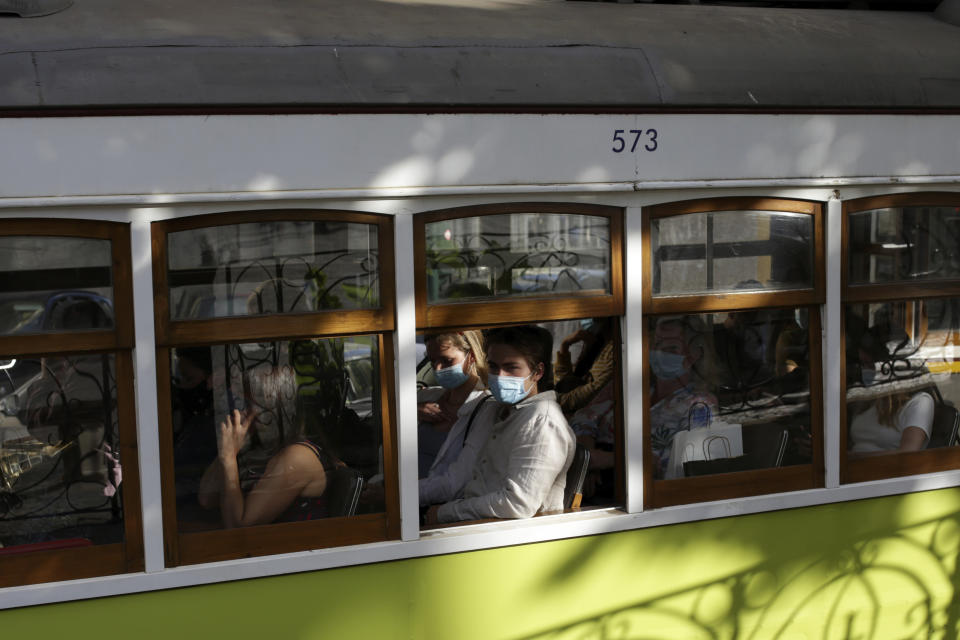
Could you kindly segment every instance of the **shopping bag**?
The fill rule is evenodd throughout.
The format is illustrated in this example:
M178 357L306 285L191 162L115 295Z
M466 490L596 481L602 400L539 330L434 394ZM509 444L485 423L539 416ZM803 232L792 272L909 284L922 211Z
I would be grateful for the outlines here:
M679 431L674 436L669 464L666 474L666 479L684 477L684 464L688 462L718 460L736 458L743 455L742 429L740 424L731 424L714 420L708 427Z

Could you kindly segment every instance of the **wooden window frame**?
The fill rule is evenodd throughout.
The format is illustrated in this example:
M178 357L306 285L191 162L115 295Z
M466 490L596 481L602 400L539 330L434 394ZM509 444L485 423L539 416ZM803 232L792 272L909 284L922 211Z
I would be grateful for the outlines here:
M840 342L841 354L846 353L846 307L850 304L921 301L933 298L960 297L960 278L941 279L926 281L895 281L888 283L853 284L848 283L851 253L849 245L851 214L883 208L937 206L960 207L960 192L914 192L865 197L845 201L842 206L841 247L841 331ZM840 357L841 398L840 405L840 483L845 484L960 469L960 446L944 447L877 457L855 458L848 457L848 436L846 390L846 357ZM909 295L905 295L904 285L909 285Z
M125 472L119 488L123 503L123 542L92 546L33 551L0 557L0 588L135 572L144 570L144 553L133 376L132 350L134 346L133 299L129 224L113 222L35 218L30 219L6 219L0 227L0 236L64 237L109 240L111 244L111 272L113 295L114 328L110 330L82 331L54 331L23 336L0 336L0 351L4 356L63 357L103 354L114 355L115 369L119 456Z
M825 304L824 216L822 203L804 200L763 197L722 197L674 202L644 207L642 211L642 248L643 252L642 289L643 324L642 343L644 367L648 367L651 337L648 318L665 315L680 315L769 308L803 307L809 310L808 343L810 347L810 413L812 444L811 463L802 465L673 479L655 479L650 423L651 393L649 388L643 389L643 448L644 506L653 508L824 487L824 442L820 308ZM724 211L762 211L810 214L813 221L813 282L811 287L778 291L698 293L653 297L653 262L651 224L652 220L682 215Z
M623 208L604 205L535 202L537 203L506 203L490 205L476 205L439 210L418 214L414 218L414 239L416 323L419 330L457 327L464 325L463 318L469 318L471 325L493 326L538 321L553 321L581 317L620 316L624 314L623 281ZM485 300L474 302L427 304L425 225L437 221L520 213L533 213L579 215L603 217L609 221L611 278L609 294L579 297L574 294L565 296L527 296L514 300Z
M606 205L541 202L519 202L457 207L415 214L413 226L414 234L415 292L417 331L484 329L500 326L568 320L591 317L620 318L624 313L624 208ZM437 221L508 214L514 213L551 213L605 217L609 221L610 237L611 292L605 295L585 297L571 296L532 297L515 300L501 300L428 305L426 290L426 224ZM625 459L623 401L615 403L615 499L618 504L625 504ZM622 349L615 349L615 393L617 398L623 398ZM614 322L615 345L623 345L619 323ZM453 526L472 523L467 522L442 525Z
M397 539L400 535L400 517L397 457L393 332L396 326L394 237L392 216L328 209L267 209L262 210L206 214L152 222L151 226L158 395L158 418L165 561L168 567ZM172 427L171 350L180 347L250 342L337 337L348 335L377 336L385 494L385 512L381 513L196 532L180 532L177 522ZM167 268L167 234L179 231L268 221L323 221L376 225L381 306L375 309L353 310L332 310L190 320L170 320Z

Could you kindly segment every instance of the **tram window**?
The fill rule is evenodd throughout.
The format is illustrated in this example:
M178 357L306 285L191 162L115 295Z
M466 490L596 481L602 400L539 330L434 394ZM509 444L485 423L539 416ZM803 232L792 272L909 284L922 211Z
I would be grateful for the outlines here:
M753 211L716 211L674 216L651 221L652 248L654 252L653 291L654 296L731 291L810 288L813 283L813 218L801 213Z
M554 203L517 203L436 211L417 215L416 255L417 322L420 327L462 326L464 317L483 325L623 314L621 250L622 210L611 207Z
M379 306L379 289L377 285L377 226L341 221L295 220L267 220L258 222L184 230L168 234L170 320L179 320L306 312L324 310L371 309Z
M419 393L418 448L421 461L420 500L422 508L446 504L436 515L440 522L486 518L514 518L578 507L605 506L618 504L618 460L623 459L620 424L619 336L614 322L607 318L589 319L426 334L427 349L435 370L462 369L470 375L458 388L426 387ZM526 378L512 398L485 374L490 366L492 374ZM522 356L527 368L506 371L503 354ZM482 496L497 492L497 500L484 501ZM471 355L479 348L483 352L479 359Z
M435 356L431 341L453 335L475 334L484 341L484 355L498 356L503 336L539 335L542 348L538 363L527 358L525 390L535 376L540 399L549 398L550 414L557 422L557 452L544 445L533 461L562 476L542 485L567 486L572 463L583 470L584 484L567 496L554 494L549 487L530 504L512 494L500 496L502 509L489 508L482 497L504 485L519 485L519 494L530 488L512 479L510 451L498 450L497 431L509 417L510 401L484 400L489 407L478 407L468 439L461 432L478 400L468 399L452 424L433 425L427 415L421 415L419 440L422 456L436 458L424 465L420 501L432 522L496 518L528 517L540 511L558 511L575 504L585 506L623 504L623 484L619 315L622 311L622 210L605 207L526 203L439 211L418 215L417 306L418 324L427 337L428 356ZM452 487L447 481L457 473L440 473L450 451L447 440L456 440L459 458L452 461L454 471L467 470ZM473 293L455 294L441 283L446 273L451 283L470 282ZM430 402L447 396L442 388L421 390L421 401ZM563 458L557 470L549 462L557 457ZM446 507L427 509L441 501ZM436 368L446 365L434 358Z
M813 203L753 198L732 198L667 204L647 208L643 211L651 281L645 285L645 358L650 384L646 394L644 429L646 446L645 474L649 487L646 502L658 506L818 486L822 445L820 335L819 306L823 299L820 206Z
M956 255L960 200L955 194L904 194L852 200L845 203L844 230L850 247L846 255L844 296L845 394L841 481L852 482L956 468L960 461L957 434L957 404L960 400L960 385L955 379L957 364L956 344L960 343L960 301L949 294L960 294L960 271ZM912 298L903 298L903 281L910 281Z
M78 578L137 570L143 566L133 400L131 355L132 333L129 236L125 224L7 220L0 233L0 547L0 586Z
M366 214L308 211L283 211L216 215L155 223L158 340L167 374L160 379L162 476L165 530L172 539L167 560L172 565L384 539L398 535L398 505L388 375L392 370L392 341L385 338L393 328L392 229L389 218ZM387 491L362 491L372 480ZM257 525L262 533L245 533L240 529Z

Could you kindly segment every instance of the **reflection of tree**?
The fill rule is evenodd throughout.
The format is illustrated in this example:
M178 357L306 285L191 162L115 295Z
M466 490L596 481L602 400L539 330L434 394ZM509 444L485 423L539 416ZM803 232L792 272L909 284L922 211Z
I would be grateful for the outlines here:
M602 640L702 638L753 640L799 638L845 638L863 640L886 638L954 637L960 623L960 603L953 595L960 584L960 567L956 566L960 539L960 514L847 541L819 554L798 548L795 553L806 560L786 563L767 560L754 563L749 568L609 611L533 635L529 640Z

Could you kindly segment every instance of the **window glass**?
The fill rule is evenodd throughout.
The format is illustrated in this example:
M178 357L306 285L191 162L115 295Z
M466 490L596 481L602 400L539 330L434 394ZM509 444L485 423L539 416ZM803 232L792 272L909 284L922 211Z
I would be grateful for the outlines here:
M761 211L725 211L721 212L701 212L654 219L650 222L653 257L653 294L662 296L709 292L772 290L808 288L813 287L813 217L805 214Z
M960 208L949 206L934 207L903 207L878 209L853 213L849 217L849 284L861 284L960 277Z
M380 303L377 229L375 225L330 221L271 221L211 227L174 232L168 235L168 275L171 319L177 320L336 310L378 308Z
M809 463L811 459L811 427L809 319L807 308L741 310L732 312L649 317L651 387L650 420L655 479L668 479Z
M44 333L42 332L99 329L112 329L114 325L112 276L111 242L105 239L35 236L0 236L0 335Z
M445 220L426 224L426 273L427 301L431 304L484 299L609 294L611 290L610 247L610 226L607 217L554 213L517 213Z
M562 511L577 506L613 505L621 501L617 471L621 441L618 425L618 342L614 318L586 318L579 320L511 326L488 330L425 333L426 361L419 376L426 381L428 371L436 376L433 386L427 384L418 392L418 443L421 506L425 509L435 506L440 523L487 518L528 518L540 512ZM517 389L512 391L502 377L514 378ZM519 411L503 411L510 405L523 408Z
M0 543L8 554L22 551L122 542L124 511L119 489L122 477L119 454L114 355L96 354L67 357L19 358L0 361L0 458Z
M957 314L960 298L937 299L855 304L846 305L845 313L848 451L852 458L956 445L955 405L960 401L960 354L959 345L960 319Z
M359 494L364 482L382 474L382 416L377 336L361 336L189 347L172 349L171 364L174 459L178 522L182 531L315 519L384 511L383 492ZM223 433L218 444L218 427Z

